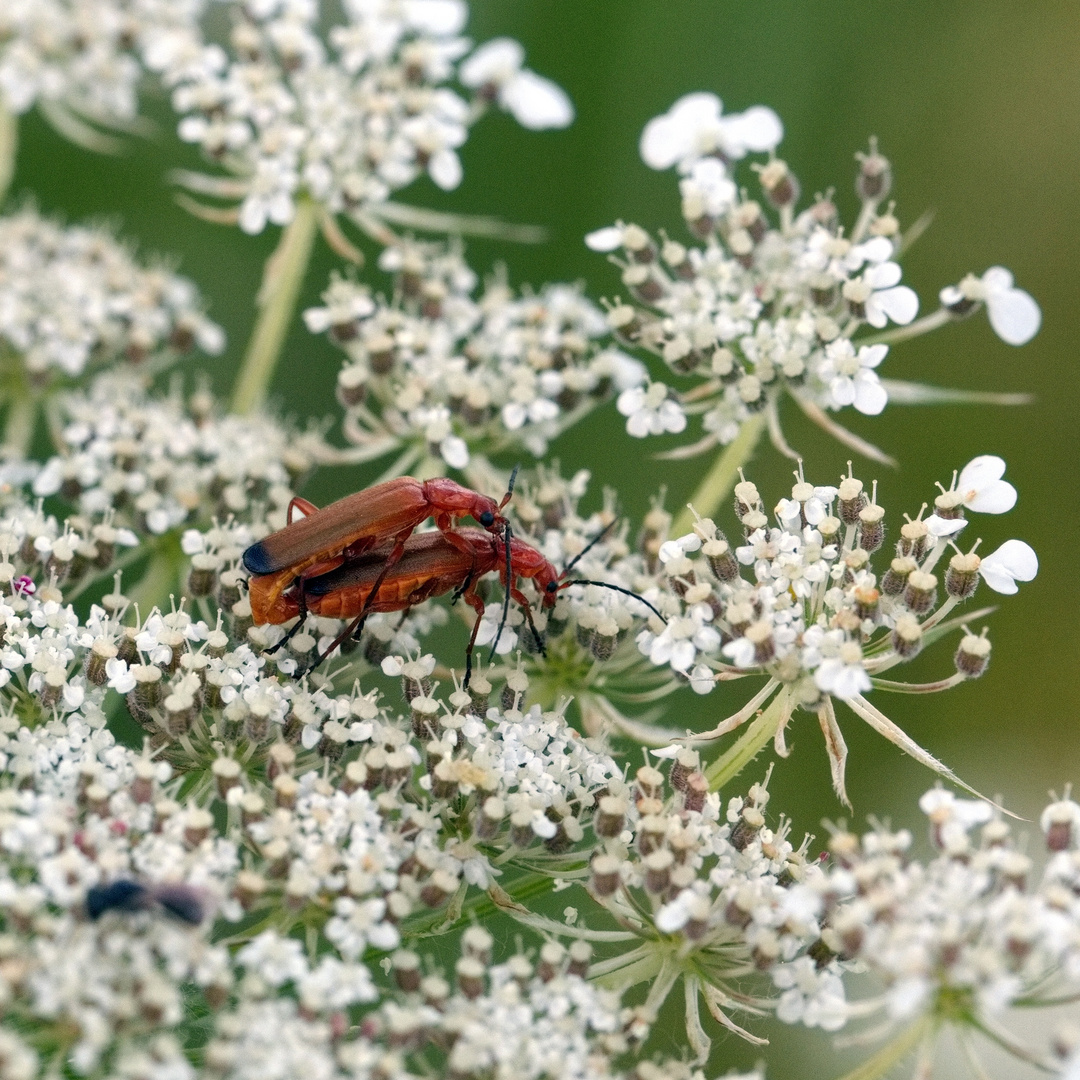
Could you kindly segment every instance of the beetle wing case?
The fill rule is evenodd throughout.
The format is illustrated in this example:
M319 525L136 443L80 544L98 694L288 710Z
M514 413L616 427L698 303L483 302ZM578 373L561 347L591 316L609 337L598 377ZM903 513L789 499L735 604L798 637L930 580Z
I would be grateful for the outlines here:
M330 554L337 553L366 538L393 536L416 525L432 512L420 482L410 477L400 477L346 497L295 522L252 545L244 552L243 561L248 572L255 575L271 574L290 567L301 568Z

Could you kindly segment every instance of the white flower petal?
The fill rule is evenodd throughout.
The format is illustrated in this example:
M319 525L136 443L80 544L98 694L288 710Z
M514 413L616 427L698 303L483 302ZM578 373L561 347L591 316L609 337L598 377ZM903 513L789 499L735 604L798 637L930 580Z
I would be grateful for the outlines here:
M935 514L925 519L929 534L937 538L954 535L962 530L968 524L965 518L942 518Z
M521 70L524 62L525 51L521 44L513 39L501 37L489 41L478 47L459 67L459 78L462 85L474 88L490 82L502 83Z
M888 395L886 390L873 372L865 371L856 376L854 382L854 404L856 409L865 415L880 415L888 401Z
M871 346L865 346L859 349L858 356L860 365L866 368L876 368L880 364L887 354L889 347L884 344L876 344Z
M1025 344L1033 338L1041 326L1041 311L1036 301L1025 291L1018 289L1009 289L1002 292L991 292L987 298L987 310L990 323L994 331L1002 340L1011 345L1017 346Z
M985 271L981 278L988 291L1003 291L1011 289L1014 284L1014 276L1007 268L999 266L992 266Z
M463 169L457 154L452 149L444 149L435 153L432 157L428 167L429 174L438 187L446 191L453 190L460 185L463 175Z
M619 226L609 226L598 229L586 234L585 239L586 246L593 251L602 252L610 252L618 249L622 245L623 231Z
M959 475L957 485L957 490L964 491L980 489L1000 479L1006 471L1006 462L1001 457L994 455L979 455L964 466Z
M650 120L645 127L639 143L639 152L644 163L655 170L663 170L672 167L684 153L686 140L667 114Z
M772 150L783 140L783 126L779 117L771 108L764 106L755 106L738 115L731 117L737 138L749 151L760 152Z
M1017 592L1016 581L1031 581L1038 573L1038 558L1033 549L1023 541L1013 539L1005 542L993 553L982 560L979 571L990 588L1000 593L1010 595Z
M899 325L908 325L918 313L919 301L917 294L910 288L906 286L899 286L874 293L874 298L879 306L892 321Z
M523 69L503 88L498 100L522 126L530 130L543 130L564 128L571 124L574 118L574 107L567 93L554 82L527 69Z
M463 29L468 17L468 7L464 0L405 0L403 7L404 14L411 27L437 37L445 37L455 35Z

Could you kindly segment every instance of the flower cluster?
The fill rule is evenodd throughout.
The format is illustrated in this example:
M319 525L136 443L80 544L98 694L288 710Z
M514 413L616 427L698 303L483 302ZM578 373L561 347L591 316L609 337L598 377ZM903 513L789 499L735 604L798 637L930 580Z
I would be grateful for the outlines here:
M928 820L935 855L925 863L911 859L912 834L879 826L861 838L841 828L834 831L829 844L832 863L817 885L828 912L816 952L818 964L832 959L869 969L883 989L877 997L852 1004L856 1015L884 1014L893 1025L913 1025L923 1016L955 1024L964 1040L982 1034L1021 1059L1054 1073L1053 1051L1031 1048L1029 1034L1016 1035L1007 1012L1013 1006L1048 1007L1056 1001L1075 1001L1080 986L1080 807L1067 796L1048 805L1039 819L1050 857L1040 869L1023 841L988 803L962 800L939 788L926 793L919 803Z
M515 294L501 277L494 277L476 296L477 280L456 246L410 243L387 248L379 265L395 275L392 300L372 296L367 287L347 278L336 278L323 296L324 305L304 312L309 330L329 334L348 356L338 378L338 396L346 411L344 434L362 458L405 448L413 449L411 461L426 453L455 469L467 468L472 454L517 447L539 457L545 454L549 441L609 394L637 385L645 375L640 363L613 349L599 349L597 339L607 334L603 314L570 285L548 285L537 294Z
M1014 287L1009 271L996 267L942 290L940 311L916 323L919 297L901 281L900 254L906 239L887 199L892 185L891 167L872 141L869 154L861 154L856 186L862 205L857 223L846 231L831 197L821 196L799 213L800 184L784 162L771 156L783 135L779 118L763 106L725 116L714 94L690 94L646 126L641 142L642 158L656 170L679 166L683 218L695 242L688 245L661 233L659 240L636 224L619 223L593 232L585 240L594 251L611 252L630 298L610 305L608 321L618 340L663 360L665 378L624 392L617 403L632 436L683 432L689 414L702 416L703 438L683 453L731 443L756 414L767 418L774 443L791 457L778 422L778 399L786 391L809 416L860 452L876 452L832 421L824 412L851 406L870 416L883 411L891 386L876 374L891 341L913 336L986 305L994 329L1009 344L1022 345L1038 331L1041 315L1031 296ZM769 162L756 166L762 200L751 199L732 177L735 163L752 151L769 151ZM897 384L899 400L917 400L924 388ZM676 391L672 378L697 380L690 388Z
M633 783L612 787L598 805L593 824L599 842L590 860L588 892L626 932L606 934L604 941L624 940L624 950L592 966L606 984L624 990L642 980L650 981L649 992L637 1015L648 1023L680 978L684 981L685 1019L689 1045L702 1062L711 1048L699 1015L699 999L719 1024L754 1042L762 1042L734 1021L731 1012L763 1013L776 1009L787 1019L836 1031L848 1018L838 965L830 960L802 973L805 951L819 939L824 906L814 884L821 880L821 870L807 859L808 839L796 850L787 838L789 824L782 819L775 830L766 826L767 788L757 783L746 796L730 798L724 810L718 793L711 792L696 751L682 748L673 757L667 774L649 764L637 770ZM757 995L748 992L747 979L765 973L782 994L774 997L764 979ZM587 940L590 934L573 918L561 932ZM792 1007L790 989L798 981L801 995L798 1016Z
M129 126L138 113L138 84L145 71L198 47L200 40L198 22L205 6L204 0L9 0L0 12L0 108L19 115L38 104L61 132L82 143L94 143L95 132L87 123L115 127Z
M370 216L398 190L425 173L446 191L460 184L463 169L457 152L488 103L497 103L530 128L566 127L574 112L566 95L554 84L523 67L523 49L507 38L488 42L458 66L472 45L461 33L469 12L463 0L345 0L343 22L330 28L324 42L319 30L324 7L315 0L302 2L238 5L226 52L213 44L190 56L171 56L160 66L177 112L183 116L178 133L227 171L228 176L190 175L180 178L196 191L240 201L236 217L244 232L259 233L268 223L284 225L293 218L298 198L309 198L333 214L349 214L371 232ZM455 75L472 94L469 101L448 86Z
M224 332L207 318L193 283L163 268L147 268L137 264L130 251L105 230L85 227L63 227L28 208L0 219L0 340L3 352L13 354L37 382L54 373L72 377L80 375L89 364L108 364L123 358L136 364L157 356L184 353L195 347L210 355L224 349Z
M588 854L603 839L607 859L647 843L610 826L630 791L613 759L573 731L559 713L520 712L520 691L493 708L474 690L437 697L432 657L387 659L384 669L401 677L408 712L395 715L375 692L338 694L285 680L249 647L250 621L234 614L213 629L181 610L129 623L125 598L111 594L84 624L61 599L9 584L2 604L6 709L0 718L0 917L3 923L0 995L23 1019L5 1058L36 1076L39 1058L61 1051L77 1073L169 1068L192 1076L182 1049L193 1002L211 1020L205 1058L222 1077L289 1076L301 1059L320 1076L360 1075L397 1055L451 1047L455 1075L532 1075L615 1076L614 1059L647 1035L653 1016L585 983L592 950L581 940L566 948L549 939L535 959L520 953L494 965L490 934L467 930L454 974L457 990L401 944L414 932L457 922L473 887L487 888L499 906L525 913L508 892L523 869L559 867L584 881ZM623 811L627 823L695 869L718 854L728 860L713 884L737 891L736 879L761 892L760 878L795 858L781 840L769 868L725 848L699 774L690 768L692 793L664 811L661 773L645 768L636 777L656 802ZM104 723L114 691L147 735L143 751L118 745ZM745 942L735 921L722 934L725 971ZM632 858L626 868L628 886L675 897L680 876L659 892L637 879ZM369 949L384 954L397 989L380 985ZM290 931L301 926L321 944L312 959ZM670 838L656 834L662 812Z
M963 625L986 612L953 615L958 606L976 593L980 580L997 592L1010 593L1038 572L1037 556L1025 542L1011 539L985 558L976 553L979 541L963 552L952 540L967 524L966 511L1001 514L1014 506L1016 490L1004 480L1005 462L989 454L972 460L934 500L932 514L923 518L926 507L900 527L887 570L875 570L871 557L886 548L885 510L857 478L849 474L836 486L816 486L804 480L801 465L790 498L778 501L769 520L756 487L744 479L734 490L743 543L733 547L712 520L700 519L691 534L667 542L658 551L667 583L667 626L641 632L637 645L656 663L668 663L700 693L709 693L717 683L762 674L768 682L745 706L703 737L717 737L736 729L779 690L772 732L778 753L787 754L783 732L795 709L818 713L830 752L836 789L843 799L846 747L833 713L832 698L842 700L871 726L938 771L944 767L919 748L862 695L874 688L931 692L983 674L990 659L990 640ZM923 646L962 626L965 630L954 656L955 674L938 682L918 686L881 679L883 673L917 655ZM941 581L935 571L951 545L954 549Z
M151 393L137 373L104 372L84 391L62 395L58 403L60 452L47 461L33 480L32 491L39 496L61 495L89 520L128 524L140 534L158 536L187 524L208 527L213 519L243 521L246 533L233 539L240 547L231 557L235 561L256 530L260 535L283 524L294 486L308 473L318 452L319 439L289 432L269 419L216 415L215 401L207 390L197 390L185 400L178 387L165 397Z

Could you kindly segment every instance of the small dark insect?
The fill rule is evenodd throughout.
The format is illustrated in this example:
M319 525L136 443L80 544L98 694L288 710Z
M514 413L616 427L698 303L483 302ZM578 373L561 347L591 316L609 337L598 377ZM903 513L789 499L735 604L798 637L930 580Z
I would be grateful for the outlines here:
M206 914L205 896L198 890L182 883L167 883L155 885L147 885L128 879L119 879L110 883L91 887L87 892L84 903L86 914L95 921L108 911L131 912L150 910L156 904L173 916L191 925L197 925L202 922Z

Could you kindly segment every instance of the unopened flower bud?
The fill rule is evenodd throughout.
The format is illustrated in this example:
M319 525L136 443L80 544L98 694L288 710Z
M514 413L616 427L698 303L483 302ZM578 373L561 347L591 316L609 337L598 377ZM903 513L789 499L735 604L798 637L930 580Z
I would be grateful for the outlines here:
M544 982L549 982L560 974L563 962L566 956L566 949L557 941L548 941L541 947L536 972L538 977Z
M754 647L754 663L760 665L768 664L775 657L775 644L771 620L764 619L748 625L743 635Z
M868 505L868 501L863 489L863 485L861 481L853 477L847 477L841 481L838 491L839 516L845 525L852 526L860 523L860 514Z
M645 872L644 879L645 890L655 896L663 893L667 890L670 880L671 869L675 858L669 850L661 849L650 854L641 861Z
M529 808L519 808L510 815L510 840L516 846L522 848L528 847L536 837L532 827L533 813Z
M618 644L618 625L612 616L604 616L599 621L594 629L589 645L592 655L599 661L609 660L614 653Z
M800 186L798 180L790 171L786 163L778 159L774 159L760 169L759 176L762 187L770 203L778 209L795 204L798 200L800 193Z
M452 874L445 870L437 869L421 890L420 899L427 907L432 908L440 906L458 887L458 879Z
M884 544L885 531L883 520L885 513L884 508L874 503L869 503L859 513L859 546L870 554L876 551Z
M730 841L737 850L742 851L754 841L766 822L764 816L756 806L748 805L742 811L739 819L732 828Z
M678 791L685 791L687 778L700 766L700 756L699 752L689 747L679 747L668 775L673 788Z
M918 561L924 557L930 545L929 531L925 522L920 519L905 523L901 528L901 538L897 545L897 554L902 557L910 557Z
M609 854L598 854L591 860L591 877L590 882L592 890L596 895L603 898L613 895L617 890L621 882L619 859Z
M954 660L958 672L969 678L978 678L984 673L988 665L991 649L991 641L986 637L966 633L960 642Z
M470 999L474 999L480 996L484 991L485 965L475 957L467 956L458 960L455 966L458 986L464 996Z
M496 796L489 796L484 802L476 817L476 832L478 837L483 840L491 840L496 836L506 815L506 808L502 799Z
M242 768L239 762L230 757L220 757L215 759L211 766L211 773L215 780L219 794L222 799L226 798L230 789L240 783L240 776Z
M420 988L422 978L420 966L420 957L412 951L403 949L393 953L390 959L392 969L397 986L404 992L409 993L417 992Z
M578 940L571 943L568 948L569 962L567 969L567 974L574 975L580 978L587 978L589 966L592 955L592 946L586 941Z
M920 614L926 613L934 607L937 597L937 579L935 575L920 570L916 570L909 575L903 595L904 602L913 613Z
M860 620L876 620L880 609L880 592L875 588L871 587L857 586L853 592L856 614Z
M221 561L219 555L208 553L198 553L192 556L190 573L188 579L188 586L189 594L193 596L209 596L213 593L216 583L216 577Z
M900 595L904 591L910 574L919 568L915 559L909 556L902 556L893 559L888 570L882 579L881 587L884 594L890 596Z
M1075 847L1080 839L1080 806L1070 798L1068 789L1065 798L1049 804L1040 816L1040 826L1044 834L1048 850L1056 852L1066 851Z
M920 651L922 644L923 631L918 619L910 613L905 613L897 616L891 638L891 643L894 650L898 655L906 659L912 658Z
M300 788L298 781L290 774L282 773L275 778L272 784L276 806L281 809L291 809L295 807Z
M695 771L688 776L685 789L683 793L683 802L684 810L691 812L699 812L703 811L710 786L707 778L703 773Z
M635 775L638 791L641 798L662 798L664 781L663 774L651 766L642 766L637 771Z
M978 555L973 551L967 554L959 553L951 557L945 576L945 588L948 595L958 599L966 599L975 593L978 583L978 572L981 561Z
M620 796L607 795L602 797L599 801L597 813L594 818L594 830L597 836L608 838L613 838L620 835L625 825L625 819L628 808L627 800Z
M208 838L214 823L213 814L204 808L196 807L187 811L184 825L183 836L184 843L189 849L198 847Z
M872 138L870 142L870 152L866 154L860 153L856 155L860 168L855 184L856 192L862 201L876 203L886 198L891 190L892 178L890 161L878 152L876 139Z

